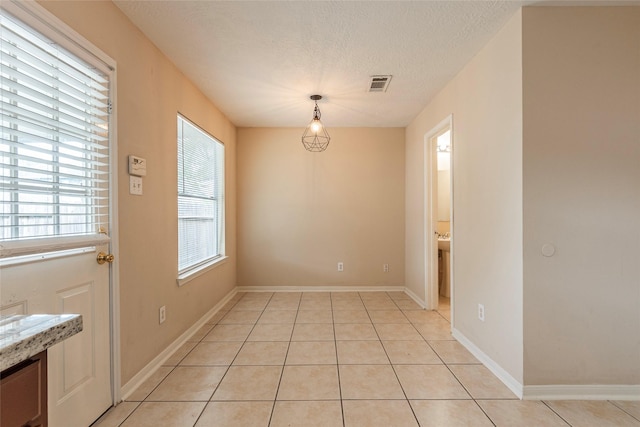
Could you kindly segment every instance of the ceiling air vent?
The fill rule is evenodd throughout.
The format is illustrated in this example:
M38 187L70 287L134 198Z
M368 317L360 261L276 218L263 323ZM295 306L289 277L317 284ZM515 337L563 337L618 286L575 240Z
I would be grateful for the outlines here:
M392 77L391 75L375 75L371 77L369 88L368 92L386 92L389 84Z

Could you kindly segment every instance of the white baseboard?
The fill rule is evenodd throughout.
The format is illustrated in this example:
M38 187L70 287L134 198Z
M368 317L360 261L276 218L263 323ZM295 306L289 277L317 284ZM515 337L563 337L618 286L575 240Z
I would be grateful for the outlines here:
M190 338L215 314L237 294L238 290L234 288L217 304L181 335L144 367L125 384L120 389L121 400L125 400L145 381L180 347Z
M640 385L530 385L524 387L523 399L528 400L629 400L640 400Z
M120 388L120 396L124 401L165 362L169 357L201 328L205 323L209 319L223 307L230 300L239 292L348 292L369 292L373 291L388 292L402 292L406 291L405 286L313 286L309 287L301 286L238 286L231 291L215 306L159 354L126 383ZM414 300L416 298L410 294L409 294ZM415 301L420 304L419 300Z
M426 309L427 305L425 301L424 301L416 295L413 291L408 288L405 287L404 290L405 294L407 295L418 304L421 308Z
M240 286L236 287L238 292L372 292L376 291L381 292L405 292L405 286L341 286L337 286Z
M461 343L465 347L486 367L501 381L519 398L523 399L523 385L513 377L505 370L472 342L467 338L458 330L454 328L452 332L453 337Z
M468 339L459 331L454 329L451 334L463 345L518 397L524 400L608 400L631 401L640 400L640 385L523 385L514 378Z
M527 400L640 400L640 385L536 385L524 386L493 360L458 330L454 328L451 334L464 346L519 398ZM239 292L369 292L373 291L390 292L404 292L424 309L427 305L411 290L402 286L313 286L309 287L299 286L240 286L233 289L217 304L142 369L124 385L120 388L120 395L124 401L165 362L172 354L190 338L215 314Z

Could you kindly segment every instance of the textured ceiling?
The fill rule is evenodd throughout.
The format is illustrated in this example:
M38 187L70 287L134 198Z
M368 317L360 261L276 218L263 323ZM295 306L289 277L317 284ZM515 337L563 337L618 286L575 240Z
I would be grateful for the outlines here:
M305 126L312 118L313 103L308 97L313 94L323 95L320 105L323 121L327 127L354 126L404 127L427 105L430 100L490 39L525 2L521 1L267 1L127 1L114 2L238 127ZM386 93L367 93L369 77L375 74L390 74L394 76Z

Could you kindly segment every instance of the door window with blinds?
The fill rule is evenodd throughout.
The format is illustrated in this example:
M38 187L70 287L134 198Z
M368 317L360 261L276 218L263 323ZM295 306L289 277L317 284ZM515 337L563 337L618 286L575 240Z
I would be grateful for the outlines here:
M223 257L224 249L224 145L201 129L179 115L177 120L178 176L178 265L179 275L185 276L205 267Z
M0 11L0 103L1 125L0 154L1 178L0 201L0 238L3 243L38 238L49 240L67 236L96 235L100 227L108 225L109 157L109 140L108 129L110 108L108 71L86 62L43 35L35 31L4 11Z

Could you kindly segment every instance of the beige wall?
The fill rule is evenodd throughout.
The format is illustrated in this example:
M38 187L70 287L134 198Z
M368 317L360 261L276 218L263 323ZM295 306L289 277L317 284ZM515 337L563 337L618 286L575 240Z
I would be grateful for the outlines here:
M438 216L437 220L441 222L449 222L450 216L451 200L450 202L451 192L451 179L449 169L444 171L438 171L437 176L438 198L437 202L438 212Z
M217 108L199 92L163 54L110 2L55 2L42 2L42 5L111 57L117 62L118 188L120 254L119 252L122 374L122 383L126 382L228 293L235 285L236 264L235 219L235 128ZM178 111L225 143L226 156L227 250L229 262L179 288L176 284L177 267L176 140L176 115ZM144 196L128 195L127 157L131 154L147 158L148 170L143 184ZM158 325L158 307L166 305L168 318L163 325Z
M451 231L450 224L450 222L448 221L438 221L437 224L437 231L440 233L446 233Z
M238 130L238 286L287 286L404 285L404 128L330 128L331 142L326 152L314 153L305 151L300 141L303 128L243 128ZM338 261L344 262L344 272L337 272ZM383 272L384 263L391 265L388 273Z
M522 381L522 110L521 16L519 12L435 98L406 129L406 285L415 293L425 298L424 259L424 194L424 136L449 115L453 113L453 235L454 327L509 373L517 381ZM485 304L486 322L480 322L477 316L477 304Z
M523 13L524 73L524 288L525 383L529 385L544 384L640 384L640 8L555 8L526 8ZM554 245L557 251L553 257L542 257L541 246L546 243Z
M241 129L238 133L238 209L236 213L236 128L109 2L55 2L41 4L117 61L117 96L122 374L124 384L236 285L236 215L239 226L237 284L258 286L361 285L404 285L424 299L424 134L453 113L455 327L519 382L526 384L637 384L640 380L640 221L640 103L640 16L637 8L524 8L443 90L406 129L330 129L333 139L326 153L306 153L299 144L301 129ZM225 142L227 157L227 249L229 262L180 288L175 285L177 250L175 188L176 177L175 118L178 111ZM149 164L142 197L129 196L126 155L145 156ZM558 248L554 257L540 257L540 246L548 242ZM158 306L167 305L167 323L157 325ZM477 303L485 304L486 322L477 321ZM345 262L345 272L336 272L337 261ZM382 274L382 263L389 263L392 271Z

